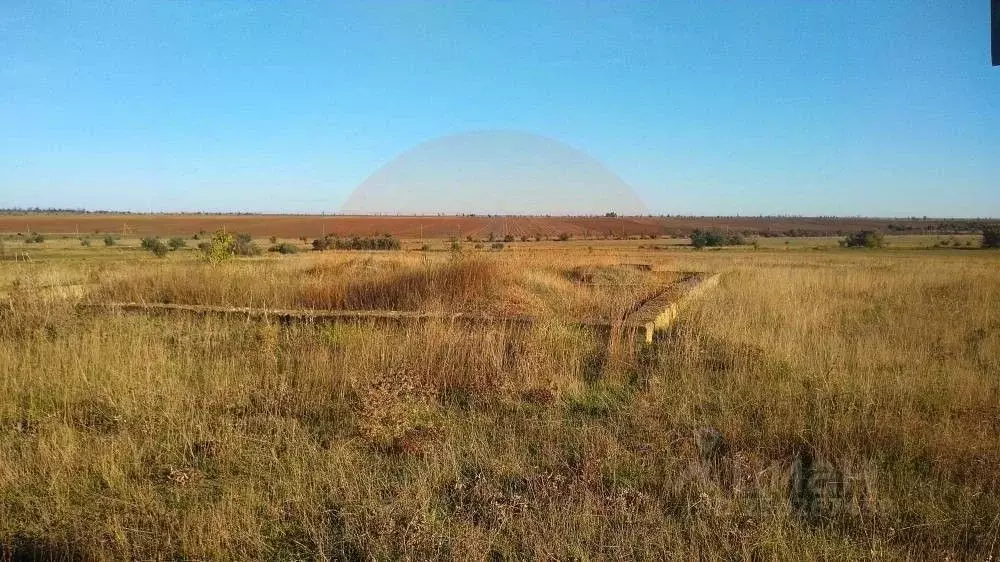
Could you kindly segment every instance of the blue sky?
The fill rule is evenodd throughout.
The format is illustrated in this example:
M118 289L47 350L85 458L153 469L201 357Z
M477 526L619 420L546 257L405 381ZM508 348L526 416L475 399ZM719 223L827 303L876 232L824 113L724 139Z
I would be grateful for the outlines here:
M550 136L592 155L630 184L654 212L677 214L743 214L1000 216L1000 68L989 67L989 3L984 0L833 2L415 2L57 2L6 0L0 3L0 206L48 206L130 210L335 211L365 178L401 152L432 138L469 130L514 129Z

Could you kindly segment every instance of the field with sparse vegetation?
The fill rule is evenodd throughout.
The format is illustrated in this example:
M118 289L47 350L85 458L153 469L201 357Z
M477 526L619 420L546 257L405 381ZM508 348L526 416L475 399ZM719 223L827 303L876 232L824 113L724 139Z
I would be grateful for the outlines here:
M1000 251L980 248L979 234L883 236L878 248L844 248L843 237L746 239L741 246L693 248L688 239L501 241L404 238L395 250L312 249L309 239L272 237L142 236L91 234L92 240L27 232L0 240L0 559L464 559L991 559L1000 549ZM387 310L533 315L535 322L458 324L439 317L419 322L283 322L248 317L126 312L94 305L127 302L325 310ZM614 330L609 335L572 322L577 317L620 318L663 280L654 273L721 272L720 284L690 306L649 345Z

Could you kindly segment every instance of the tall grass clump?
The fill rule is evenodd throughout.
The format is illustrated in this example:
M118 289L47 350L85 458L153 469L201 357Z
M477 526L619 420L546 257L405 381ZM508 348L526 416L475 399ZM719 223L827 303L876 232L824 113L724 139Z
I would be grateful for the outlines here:
M379 275L353 280L346 286L343 296L343 307L349 309L417 310L426 309L475 310L486 308L494 308L504 291L504 283L509 282L510 277L495 261L460 257L440 262L430 262L414 267L399 268ZM309 295L305 294L303 304L310 305Z

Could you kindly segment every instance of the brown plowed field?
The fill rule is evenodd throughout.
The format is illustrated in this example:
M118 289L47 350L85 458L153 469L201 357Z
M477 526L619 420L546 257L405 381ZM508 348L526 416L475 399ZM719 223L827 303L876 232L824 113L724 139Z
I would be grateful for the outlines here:
M498 238L506 235L555 237L564 232L576 237L655 235L685 235L695 228L727 230L750 233L803 236L834 235L865 229L888 231L890 226L912 232L966 231L966 221L903 219L783 217L602 217L460 216L332 216L308 215L115 214L93 213L67 213L49 214L31 213L0 215L0 232L4 233L89 234L110 232L131 235L185 235L224 228L231 232L245 232L257 236L275 236L285 238L316 237L328 232L342 236L390 233L399 238L487 238L492 231Z

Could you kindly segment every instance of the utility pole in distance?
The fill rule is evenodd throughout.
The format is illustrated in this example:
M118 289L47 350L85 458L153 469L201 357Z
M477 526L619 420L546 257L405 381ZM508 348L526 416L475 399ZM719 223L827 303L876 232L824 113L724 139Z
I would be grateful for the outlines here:
M1000 0L991 0L991 27L992 49L992 66L1000 66Z

